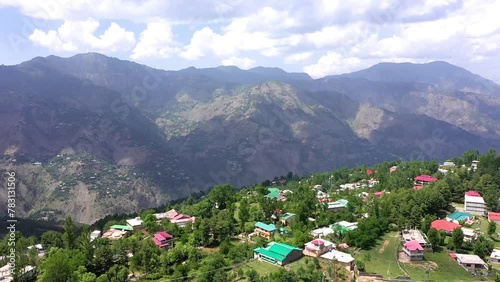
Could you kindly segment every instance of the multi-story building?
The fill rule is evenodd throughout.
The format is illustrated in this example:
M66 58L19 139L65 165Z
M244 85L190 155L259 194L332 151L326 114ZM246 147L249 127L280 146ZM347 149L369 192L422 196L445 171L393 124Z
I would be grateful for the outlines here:
M464 211L472 214L484 216L486 213L486 205L484 200L480 194L476 191L468 191L465 193L464 206Z
M410 260L423 260L424 250L424 249L417 240L413 240L413 241L406 242L403 246L403 250L405 254L409 257Z
M273 224L266 224L261 222L257 222L255 225L255 229L254 231L258 236L263 237L269 240L270 240L276 230L276 226Z

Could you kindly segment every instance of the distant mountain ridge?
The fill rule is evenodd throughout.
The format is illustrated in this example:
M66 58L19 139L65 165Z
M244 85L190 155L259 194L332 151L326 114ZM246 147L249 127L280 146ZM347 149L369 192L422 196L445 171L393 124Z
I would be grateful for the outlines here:
M303 73L288 73L278 68L259 67L247 70L229 66L202 69L190 68L178 71L165 71L95 53L88 53L66 58L51 56L44 58L38 57L16 66L0 67L0 115L3 119L0 146L4 153L0 168L22 169L23 196L27 203L21 214L34 217L56 210L56 214L80 214L79 221L90 222L101 216L116 212L127 212L164 203L167 199L181 197L217 184L232 183L239 186L248 185L291 171L302 174L361 164L367 165L394 158L444 159L470 149L500 148L500 99L496 95L496 85L473 92L463 90L474 87L475 75L443 62L421 66L402 64L380 64L366 70L350 74L314 79ZM38 191L40 202L26 194L29 190ZM105 175L117 180L117 186L104 181ZM116 191L116 200L106 197L108 191ZM434 76L425 75L426 69L435 67ZM30 163L42 161L42 167L31 168ZM120 201L128 203L127 208L116 206ZM58 201L49 202L53 195ZM100 205L89 205L91 200Z

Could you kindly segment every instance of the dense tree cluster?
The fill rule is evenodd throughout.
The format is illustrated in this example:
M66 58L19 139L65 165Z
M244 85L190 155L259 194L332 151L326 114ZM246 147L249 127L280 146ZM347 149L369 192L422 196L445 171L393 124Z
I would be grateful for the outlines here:
M318 260L307 259L308 264L293 271L281 270L269 275L261 275L254 269L246 266L253 256L253 249L265 245L266 239L254 237L248 240L247 235L252 232L256 221L276 224L279 230L272 240L302 247L304 243L312 239L309 232L315 228L329 225L342 220L358 222L358 229L345 233L337 233L327 238L337 243L345 242L356 248L367 248L373 246L386 231L417 227L426 233L431 244L437 249L445 246L453 250L468 251L485 258L493 247L491 240L483 236L471 243L463 241L462 229L457 229L449 236L430 227L431 222L449 212L451 201L462 202L465 190L476 190L483 194L489 209L498 212L500 193L500 156L493 150L482 155L473 150L464 153L462 157L453 159L456 165L445 174L438 171L439 165L434 161L397 161L381 163L371 168L368 174L365 165L350 169L346 168L300 177L293 173L266 181L253 187L237 190L231 185L216 186L206 195L196 195L161 208L160 212L173 209L196 217L195 223L180 227L166 220L158 223L154 213L160 210L144 210L139 215L144 221L144 231L137 231L123 239L112 241L100 238L90 242L90 228L106 229L115 224L124 224L124 218L137 215L115 215L102 220L90 227L79 226L68 217L63 225L63 232L47 231L38 238L32 236L28 238L17 232L16 245L18 266L33 265L38 267L38 281L108 281L112 282L125 281L132 275L147 280L166 278L175 281L231 281L238 277L242 281L320 281L324 278L331 278L334 271L337 276L347 274L321 266ZM344 199L350 201L346 210L335 212L327 211L326 205L318 202L314 185L321 185L332 201ZM164 229L175 237L174 248L167 250L158 248L151 239L151 234ZM440 179L420 190L412 190L414 177L421 174L432 175ZM371 177L381 182L373 188L364 187L354 191L338 189L345 183L366 183ZM286 202L265 197L271 185L291 192L284 195ZM296 214L296 220L286 227L278 220L283 211ZM0 243L0 255L9 254L8 235ZM45 256L39 256L33 247L28 252L26 248L40 242L45 250ZM487 234L495 237L496 224L490 224ZM472 160L480 160L478 170L469 169ZM384 196L379 198L373 196L373 191L385 191ZM369 194L364 200L359 196L363 191ZM358 260L359 267L363 268L363 262ZM395 165L397 170L390 172Z

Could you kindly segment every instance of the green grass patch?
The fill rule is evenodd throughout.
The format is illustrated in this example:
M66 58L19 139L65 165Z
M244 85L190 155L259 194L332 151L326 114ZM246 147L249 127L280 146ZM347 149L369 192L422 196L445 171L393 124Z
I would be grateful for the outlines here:
M448 252L425 252L423 262L400 263L402 269L410 276L411 280L420 281L427 279L435 281L480 281L481 277L471 275L449 256ZM393 278L405 274L399 267L397 261L397 252L401 250L399 237L397 232L390 232L382 237L372 249L366 250L362 250L355 256L356 260L362 260L365 264L365 271L382 275L386 278ZM426 278L426 265L429 269L429 274Z
M283 267L266 262L257 260L245 264L242 268L245 273L250 269L254 269L260 276L266 275L277 272Z

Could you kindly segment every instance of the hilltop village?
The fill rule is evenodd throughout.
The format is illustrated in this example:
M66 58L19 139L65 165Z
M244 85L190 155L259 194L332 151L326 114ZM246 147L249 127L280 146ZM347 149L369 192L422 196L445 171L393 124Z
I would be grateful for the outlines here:
M133 215L118 215L100 220L91 226L80 226L67 217L62 231L47 231L38 237L16 234L16 262L14 271L9 261L9 236L5 236L0 245L3 265L0 274L5 281L16 278L36 277L40 281L313 281L380 281L384 279L452 281L457 280L496 280L500 269L500 238L496 227L500 220L500 157L493 149L482 155L472 150L457 158L440 164L434 161L397 161L381 163L372 167L359 166L352 169L345 168L301 177L291 172L251 187L215 186L206 194L198 194L156 210L145 210Z

